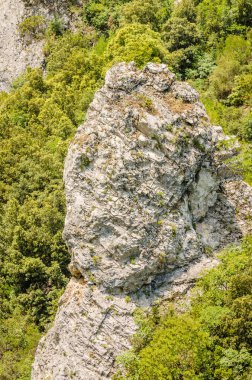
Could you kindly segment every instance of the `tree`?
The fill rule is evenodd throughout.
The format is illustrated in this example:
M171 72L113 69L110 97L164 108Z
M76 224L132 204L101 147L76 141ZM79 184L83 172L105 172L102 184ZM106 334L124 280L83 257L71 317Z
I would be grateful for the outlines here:
M116 62L128 61L135 61L138 66L144 66L148 62L152 61L157 62L166 61L166 51L159 34L151 30L147 25L137 24L131 24L119 29L114 36L110 39L105 53L105 57L110 66Z
M196 45L199 41L199 38L196 24L188 21L186 18L173 17L167 21L163 27L163 32L162 37L165 42L167 47L171 52L182 48L186 48L192 45Z
M121 20L122 24L129 23L139 23L149 25L152 29L156 31L160 30L161 25L167 20L171 13L171 5L169 2L160 0L146 0L142 1L138 0L134 0L122 6L121 13Z

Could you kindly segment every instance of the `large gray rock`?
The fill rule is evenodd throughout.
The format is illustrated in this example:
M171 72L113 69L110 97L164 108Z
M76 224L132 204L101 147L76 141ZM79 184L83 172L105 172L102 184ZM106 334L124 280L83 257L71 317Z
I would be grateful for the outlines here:
M223 159L236 153L236 146L223 150L221 146L227 146L228 142L220 127L211 126L203 105L199 102L197 92L185 83L175 81L174 76L165 65L149 63L143 70L138 70L133 63L127 64L122 63L113 67L107 74L104 87L97 92L88 112L86 121L78 130L67 156L64 175L67 203L67 212L64 235L72 257L70 269L73 276L61 301L53 328L41 341L38 348L32 374L32 380L61 380L66 379L101 380L111 378L115 367L115 356L130 346L130 338L136 328L132 312L138 306L150 307L158 298L167 299L175 293L185 293L202 270L216 263L205 255L239 238L252 229L248 218L252 203L252 191L237 175L224 164Z

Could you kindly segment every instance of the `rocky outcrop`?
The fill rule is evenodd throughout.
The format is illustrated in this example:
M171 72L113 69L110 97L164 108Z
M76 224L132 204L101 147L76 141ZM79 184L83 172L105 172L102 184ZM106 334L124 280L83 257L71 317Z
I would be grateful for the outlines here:
M115 359L118 354L130 346L130 339L136 328L133 315L134 309L139 306L149 307L159 299L166 299L188 290L201 270L216 263L208 254L238 239L252 228L249 216L252 204L252 192L250 187L241 181L238 175L224 163L224 159L235 154L236 149L223 134L221 128L211 126L203 106L199 101L197 92L185 83L176 81L174 76L165 65L149 63L143 70L137 69L133 63L127 64L121 63L108 71L104 87L97 92L88 112L86 121L78 130L67 156L64 175L67 203L67 212L64 235L72 257L70 268L73 277L60 301L54 326L41 341L38 348L32 374L32 380L62 380L74 378L80 380L101 380L111 378L115 368Z
M44 59L43 50L44 41L36 39L27 41L25 38L22 38L19 32L18 25L27 18L33 16L42 16L45 20L45 25L57 15L62 19L63 23L69 24L70 16L68 9L68 5L67 1L33 0L1 0L0 3L0 91L7 90L14 79L24 72L27 67L41 67Z

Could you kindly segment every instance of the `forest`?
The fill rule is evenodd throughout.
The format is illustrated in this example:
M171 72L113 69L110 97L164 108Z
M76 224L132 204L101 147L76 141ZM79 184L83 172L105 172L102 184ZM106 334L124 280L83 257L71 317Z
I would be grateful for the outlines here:
M30 16L19 25L19 32L27 41L44 39L45 71L30 68L13 82L10 92L0 92L0 304L0 380L28 380L36 347L41 336L50 327L56 312L58 300L70 276L67 268L70 258L62 237L65 214L65 201L62 175L65 156L70 142L78 126L84 121L86 112L95 92L103 83L106 71L116 62L133 61L141 68L149 61L166 63L178 79L187 81L200 92L201 99L213 124L221 125L226 133L239 140L241 152L230 164L239 169L245 181L252 185L252 0L183 0L176 2L168 0L91 0L80 2L69 0L69 10L77 16L74 30L69 30L57 14L50 23L41 16ZM248 236L238 245L230 246L221 253L219 266L205 274L194 287L191 306L158 305L151 311L137 310L135 317L140 328L133 340L133 349L119 357L118 361L125 371L116 375L115 379L147 380L194 379L248 380L252 378L252 295L251 290L252 278L251 265L252 237Z

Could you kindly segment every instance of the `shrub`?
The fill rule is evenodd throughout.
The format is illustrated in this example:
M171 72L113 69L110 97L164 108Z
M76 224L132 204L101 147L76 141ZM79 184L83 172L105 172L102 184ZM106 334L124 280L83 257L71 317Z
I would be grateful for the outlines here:
M241 135L245 140L250 141L252 140L252 112L250 112L245 118L243 126Z
M182 48L186 48L192 45L196 45L199 41L199 38L197 30L196 24L190 22L185 18L172 17L167 21L163 27L162 31L163 31L162 35L163 39L166 43L167 48L171 52Z
M243 38L239 36L230 36L226 39L224 48L222 53L217 61L217 66L209 78L214 95L219 99L226 99L232 92L233 88L235 85L235 78L237 77L236 86L239 87L239 80L237 76L240 75L246 69L250 59L251 55L250 45L250 41ZM240 87L244 86L243 92L246 91L250 91L250 83L247 83L244 76L243 82ZM242 99L238 100L236 96L237 95L233 95L233 102L242 101ZM250 77L248 77L248 82L249 82ZM238 87L236 91L239 91ZM232 96L231 98L231 104L232 102Z
M150 26L154 30L158 31L163 23L167 20L171 13L171 4L162 0L134 0L129 2L123 6L120 13L122 14L121 19L123 23L137 23L146 24Z
M46 25L44 17L40 16L30 16L20 23L18 27L19 28L19 32L22 38L23 37L34 38L38 39L44 36Z
M123 61L125 62L134 61L138 66L142 67L148 62L153 61L155 62L166 61L166 51L159 34L151 30L147 25L137 24L130 24L132 25L127 25L119 29L114 36L110 39L105 53L105 57L110 66L115 63Z
M83 6L84 12L84 18L85 22L94 27L98 31L107 35L109 30L119 26L118 25L118 20L120 16L120 6L123 4L128 2L130 0L90 0L86 2L85 1Z
M248 106L252 104L251 93L252 95L252 65L251 67L251 71L250 73L246 73L239 75L234 78L234 84L232 88L232 90L227 100L228 100L228 104L236 106L246 105Z
M63 34L64 28L62 20L56 15L53 20L49 23L48 32L50 35L51 33L54 34L55 36L59 36Z

